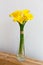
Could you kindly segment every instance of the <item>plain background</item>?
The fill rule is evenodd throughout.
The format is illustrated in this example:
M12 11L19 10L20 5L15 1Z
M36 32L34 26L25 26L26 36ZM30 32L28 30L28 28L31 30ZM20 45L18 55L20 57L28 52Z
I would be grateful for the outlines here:
M0 51L11 53L16 54L18 53L19 42L20 38L19 40L20 33L19 32L19 27L18 23L13 22L13 21L9 16L10 13L16 10L18 10L21 9L19 10L25 9L29 9L34 16L34 19L30 21L27 22L24 28L24 36L25 50L25 55L29 57L30 58L38 59L39 60L43 60L43 0L0 0Z

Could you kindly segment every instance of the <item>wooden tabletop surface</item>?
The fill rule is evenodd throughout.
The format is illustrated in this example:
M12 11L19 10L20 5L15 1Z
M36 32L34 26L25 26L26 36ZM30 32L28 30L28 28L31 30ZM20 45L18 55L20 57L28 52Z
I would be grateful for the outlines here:
M7 53L1 52L0 53L0 65L43 65L43 61L34 60L29 58L25 58L25 61L22 62L18 61L17 57L15 56L17 55Z

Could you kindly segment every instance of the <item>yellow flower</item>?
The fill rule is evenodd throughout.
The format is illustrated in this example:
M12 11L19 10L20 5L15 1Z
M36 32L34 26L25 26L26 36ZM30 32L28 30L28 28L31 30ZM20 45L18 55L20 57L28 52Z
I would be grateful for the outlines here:
M32 20L33 19L33 15L29 13L24 15L27 17L27 20Z
M18 22L22 24L23 20L21 16L17 16L19 17L13 19L13 20Z
M30 20L34 19L33 18L33 16L34 15L30 14L30 10L18 10L14 12L9 15L13 18L14 21L20 22L18 23L22 24L27 21Z
M16 11L10 14L10 16L15 17L15 18L22 15L21 11L19 10Z
M26 9L21 11L23 12L23 14L29 13L31 11Z

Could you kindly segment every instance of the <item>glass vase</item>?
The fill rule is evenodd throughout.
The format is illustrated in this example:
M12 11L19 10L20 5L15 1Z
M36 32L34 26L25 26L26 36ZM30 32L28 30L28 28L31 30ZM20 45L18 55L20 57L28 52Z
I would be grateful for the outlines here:
M24 40L24 24L19 24L20 26L20 41L18 53L18 60L20 61L24 61L25 57L25 51Z

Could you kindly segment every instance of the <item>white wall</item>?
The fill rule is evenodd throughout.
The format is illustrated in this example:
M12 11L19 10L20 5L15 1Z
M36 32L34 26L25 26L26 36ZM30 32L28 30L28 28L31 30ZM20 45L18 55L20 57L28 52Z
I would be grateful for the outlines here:
M9 16L10 13L18 9L30 9L34 16L34 19L31 21L26 23L24 30L25 40L25 49L26 53L25 51L26 55L27 57L28 55L28 57L40 60L43 60L43 0L0 0L0 51L12 53L17 54L19 43L19 25L18 24L13 22L12 20Z

